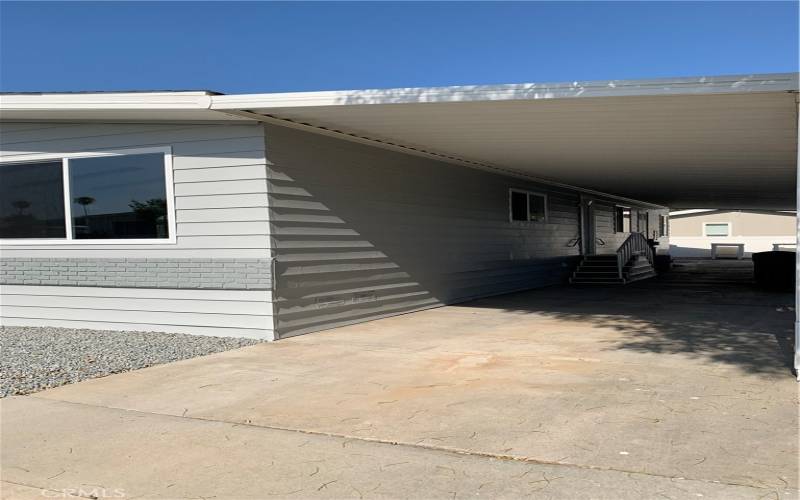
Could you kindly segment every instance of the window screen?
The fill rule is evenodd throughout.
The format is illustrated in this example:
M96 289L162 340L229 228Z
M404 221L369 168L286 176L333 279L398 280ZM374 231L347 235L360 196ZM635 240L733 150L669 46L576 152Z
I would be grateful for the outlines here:
M513 221L528 221L528 206L527 193L512 191L511 194L511 215Z
M729 224L725 223L705 223L705 232L706 236L729 236L730 231Z
M66 238L66 232L62 164L61 160L45 162L18 164L9 164L0 166L0 238Z
M74 239L123 239L168 238L165 171L164 155L160 153L71 159L69 165L71 207Z

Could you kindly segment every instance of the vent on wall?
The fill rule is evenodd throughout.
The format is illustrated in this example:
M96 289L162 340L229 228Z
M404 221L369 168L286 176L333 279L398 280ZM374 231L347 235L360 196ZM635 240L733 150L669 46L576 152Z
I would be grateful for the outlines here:
M374 291L355 293L349 297L345 298L318 298L315 303L317 309L321 309L333 307L338 307L352 304L356 304L376 301L377 299L375 290Z

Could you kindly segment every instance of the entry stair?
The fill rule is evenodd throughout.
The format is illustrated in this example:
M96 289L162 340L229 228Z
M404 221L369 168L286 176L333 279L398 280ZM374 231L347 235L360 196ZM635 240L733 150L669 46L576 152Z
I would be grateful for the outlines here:
M638 233L633 233L620 247L615 254L585 256L569 280L571 284L624 284L655 277L656 272L653 266L653 253L644 236Z
M644 256L634 256L628 264L623 267L623 277L619 276L617 256L613 255L600 255L586 256L571 277L570 282L574 284L623 284L654 277L656 273L653 267Z

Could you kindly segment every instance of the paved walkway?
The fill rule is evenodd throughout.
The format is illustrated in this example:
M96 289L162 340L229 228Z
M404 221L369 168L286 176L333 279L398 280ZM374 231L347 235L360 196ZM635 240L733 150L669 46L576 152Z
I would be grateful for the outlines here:
M119 495L167 498L373 498L377 497L436 498L483 497L502 498L798 498L797 385L786 363L793 320L791 294L766 294L735 286L683 289L646 283L620 288L549 288L416 313L108 377L2 401L2 477L6 497L37 498L61 492L97 497Z

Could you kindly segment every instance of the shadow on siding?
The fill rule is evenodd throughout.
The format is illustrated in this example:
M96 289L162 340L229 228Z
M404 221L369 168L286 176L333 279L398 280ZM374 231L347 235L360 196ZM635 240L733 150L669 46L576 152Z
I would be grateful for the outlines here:
M273 165L269 171L272 239L276 250L275 279L277 331L284 337L491 295L563 282L575 263L567 255L578 251L566 246L577 234L577 207L554 195L551 210L554 222L533 230L516 229L507 222L507 178L443 164L340 141L277 127L267 129L268 156Z

